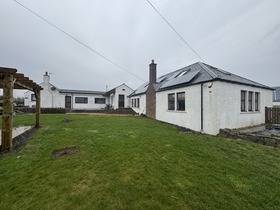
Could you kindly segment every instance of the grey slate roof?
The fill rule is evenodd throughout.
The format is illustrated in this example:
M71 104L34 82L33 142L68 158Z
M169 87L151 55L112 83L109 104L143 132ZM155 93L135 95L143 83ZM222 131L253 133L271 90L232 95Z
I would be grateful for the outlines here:
M156 91L161 91L171 89L198 84L211 81L218 81L216 80L246 85L256 87L273 90L272 88L239 76L223 70L201 62L198 62L193 64L175 71L169 73L158 78L157 79L157 83L155 86ZM148 82L146 82L133 92L130 96L134 96L144 94L146 91L148 86Z
M78 90L64 89L60 89L53 85L54 84L48 83L51 85L51 89L54 90L56 90L61 93L76 94L83 94L98 95L104 95L105 93L106 92L98 91L82 90Z
M273 102L280 102L280 86L276 87L274 87L275 89L273 92Z
M61 93L66 93L81 94L87 94L100 95L104 95L105 93L106 92L99 91L95 91L81 90L77 90L61 89L56 89Z

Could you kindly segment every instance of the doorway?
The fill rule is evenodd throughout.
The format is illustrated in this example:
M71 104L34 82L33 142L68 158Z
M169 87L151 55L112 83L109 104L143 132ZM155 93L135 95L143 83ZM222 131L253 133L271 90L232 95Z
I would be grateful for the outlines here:
M72 99L71 101L71 96L65 96L65 108L67 109L71 109L71 103Z
M125 102L125 96L123 95L119 95L118 106L118 108L124 108Z

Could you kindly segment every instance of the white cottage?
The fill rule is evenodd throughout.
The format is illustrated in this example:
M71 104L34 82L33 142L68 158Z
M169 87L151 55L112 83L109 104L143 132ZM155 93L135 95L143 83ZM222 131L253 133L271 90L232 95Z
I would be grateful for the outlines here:
M197 131L199 131L214 135L218 134L220 129L228 128L233 129L263 124L265 121L265 106L272 107L272 88L244 78L204 63L198 62L191 65L162 76L158 78L156 76L156 65L153 61L150 65L150 80L141 86L131 94L131 102L133 110L140 114L144 114L152 118L191 129Z
M43 77L43 83L39 84L44 89L41 92L41 108L65 108L73 110L94 110L105 109L106 107L110 107L116 109L123 107L127 107L128 102L127 98L133 91L131 88L124 84L121 85L107 92L98 91L76 90L60 89L50 83L50 76L47 71ZM35 95L31 91L25 92L25 98L24 102L25 106L31 107L35 106Z
M114 109L123 108L129 108L130 106L130 100L129 95L132 94L133 90L125 84L123 84L105 93L104 96L108 98L108 103L110 107L110 108Z

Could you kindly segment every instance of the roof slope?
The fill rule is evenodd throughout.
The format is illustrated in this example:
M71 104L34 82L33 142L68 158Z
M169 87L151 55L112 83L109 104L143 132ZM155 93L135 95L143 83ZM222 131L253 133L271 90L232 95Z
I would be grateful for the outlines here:
M97 91L81 90L75 90L63 89L59 89L57 90L61 93L66 93L81 94L88 94L99 95L103 95L106 93L102 91Z
M156 91L161 91L171 89L198 84L211 81L223 81L227 82L240 84L272 90L272 88L239 76L223 70L201 62L198 62L193 64L175 71L169 73L158 78L157 79L157 84L154 84ZM133 92L130 96L134 96L144 94L146 91L148 86L148 82L146 82Z
M276 87L274 87L275 89L273 92L273 102L280 102L280 86Z
M102 91L98 91L84 90L79 90L63 89L57 88L57 87L50 83L49 83L51 87L52 90L56 90L60 93L76 94L86 94L93 95L91 94L96 95L103 95L106 93Z

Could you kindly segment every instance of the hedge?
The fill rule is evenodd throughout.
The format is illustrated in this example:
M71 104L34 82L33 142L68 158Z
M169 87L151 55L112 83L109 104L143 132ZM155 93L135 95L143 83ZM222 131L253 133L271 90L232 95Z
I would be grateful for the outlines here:
M41 113L44 114L65 114L68 110L64 108L41 108ZM36 109L34 108L26 107L22 107L18 109L15 110L17 110L24 113L35 113L36 111Z

